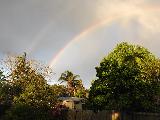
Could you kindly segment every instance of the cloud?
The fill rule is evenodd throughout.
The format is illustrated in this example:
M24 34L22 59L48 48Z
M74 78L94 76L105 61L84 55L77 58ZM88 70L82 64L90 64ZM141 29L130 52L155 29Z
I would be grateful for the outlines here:
M83 71L83 67L84 69L90 68L94 69L93 65L96 66L98 61L108 52L119 42L125 40L137 44L141 44L155 52L159 51L158 44L159 43L157 33L159 33L160 27L160 22L159 24L160 17L158 13L160 12L159 5L155 4L149 4L151 3L144 0L136 1L131 1L127 0L123 1L118 0L110 1L102 0L97 2L96 3L96 7L94 3L94 9L92 9L93 6L91 5L92 12L90 13L95 15L89 24L83 29L75 36L82 36L80 37L75 37L71 40L78 39L80 40L76 42L72 42L75 44L71 44L63 50L63 54L56 60L58 62L52 67L58 68L58 73L68 68L72 69L75 71ZM82 25L80 24L84 22L79 22L84 19L80 19L74 23L79 24L75 27ZM154 41L151 45L150 42L154 37ZM108 23L107 19L111 19L112 21ZM87 34L83 32L87 30ZM152 45L157 47L150 46ZM82 77L85 79L85 76Z
M90 81L95 74L94 66L97 66L101 59L110 51L111 51L116 44L124 40L131 42L140 44L145 46L158 55L159 55L159 47L160 17L160 4L159 0L89 0L44 0L14 0L14 2L9 0L0 1L0 17L1 15L0 24L0 51L7 52L16 52L21 53L24 51L28 50L31 54L38 59L41 59L45 61L49 61L54 56L59 53L59 51L63 49L63 54L61 54L53 68L57 74L57 76L66 69L70 69L81 75L85 82L86 79L85 85L88 86ZM64 49L64 48L71 40L74 41L74 39L80 39L74 42Z

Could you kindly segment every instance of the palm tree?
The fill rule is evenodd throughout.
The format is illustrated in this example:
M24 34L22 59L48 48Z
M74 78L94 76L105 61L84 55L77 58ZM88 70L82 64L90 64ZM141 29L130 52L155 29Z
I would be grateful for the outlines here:
M76 91L76 87L77 89L78 85L79 87L82 82L80 82L81 80L79 75L76 75L72 73L73 72L66 70L68 71L66 71L63 73L61 75L59 79L60 82L61 80L61 83L66 82L67 84L68 91L70 95L70 96L74 96Z

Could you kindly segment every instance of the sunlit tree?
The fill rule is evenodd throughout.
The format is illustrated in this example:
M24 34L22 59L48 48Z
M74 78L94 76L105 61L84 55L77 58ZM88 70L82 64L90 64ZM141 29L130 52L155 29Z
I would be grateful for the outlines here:
M68 71L66 71L63 73L61 75L59 79L59 80L62 84L64 81L67 85L68 92L70 93L70 96L75 96L75 94L77 90L78 87L82 86L82 80L81 80L79 75L76 75L72 73L73 72L66 70Z
M125 43L118 44L116 48L108 55L101 61L100 66L96 67L97 75L97 80L95 80L92 84L89 96L89 98L92 108L101 109L127 110L136 111L157 111L159 107L158 102L155 102L158 97L160 94L160 64L159 59L158 59L151 53L145 48L137 45L131 45L127 43L123 42Z
M49 115L50 113L51 108L56 104L57 98L56 93L53 92L50 86L50 85L47 84L47 80L50 73L50 71L49 67L40 64L34 61L29 60L26 55L26 52L22 55L13 57L9 57L9 59L7 59L5 63L7 64L8 70L9 71L7 75L6 80L9 86L10 87L6 87L6 91L10 92L8 94L11 99L11 105L12 105L10 109L6 114L6 119L11 119L15 118L17 119L21 119L21 116L26 117L37 118L32 114L33 112L36 114L43 115ZM31 115L29 116L24 116L26 115ZM47 117L43 119L48 119ZM32 109L32 112L29 110ZM21 111L22 112L17 112L17 111ZM20 110L23 109L22 111ZM42 118L38 118L41 119L42 119Z

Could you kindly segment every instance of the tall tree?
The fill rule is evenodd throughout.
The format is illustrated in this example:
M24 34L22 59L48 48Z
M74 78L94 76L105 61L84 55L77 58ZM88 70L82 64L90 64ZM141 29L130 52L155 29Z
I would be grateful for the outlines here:
M118 44L116 48L107 56L104 58L100 64L100 66L96 67L97 75L97 80L94 81L91 87L89 98L92 107L99 109L108 109L121 110L144 111L156 111L158 108L158 103L155 102L155 96L159 96L160 84L159 79L160 81L160 63L158 59L151 53L146 49L140 46L136 45L131 45L127 43L123 42L125 43Z
M20 56L14 57L13 58L8 60L9 64L9 69L11 70L8 78L13 89L12 91L13 93L13 102L16 104L26 104L31 106L40 107L46 106L51 107L53 106L56 101L55 93L53 93L50 87L47 83L47 80L45 79L50 70L47 66L45 66L38 64L34 63L30 60L27 59L26 54L25 52L24 54Z
M15 119L20 120L23 118L30 119L30 118L34 119L43 119L48 120L46 119L52 120L46 116L50 117L50 111L55 104L56 104L57 98L56 94L47 83L47 79L50 73L50 69L48 67L32 61L28 59L27 58L26 54L23 55L10 58L5 62L8 66L8 70L10 70L6 79L9 86L10 87L5 87L7 92L8 90L9 92L8 96L9 95L11 99L11 105L12 105L11 109L7 112L6 111L5 119ZM39 118L38 117L34 115L36 115L40 116Z
M70 96L74 96L76 92L78 86L79 87L81 84L82 86L82 83L79 75L76 75L72 73L73 72L66 70L68 71L66 71L63 73L61 75L59 79L60 82L61 80L61 83L66 82L67 83L67 87L70 94Z

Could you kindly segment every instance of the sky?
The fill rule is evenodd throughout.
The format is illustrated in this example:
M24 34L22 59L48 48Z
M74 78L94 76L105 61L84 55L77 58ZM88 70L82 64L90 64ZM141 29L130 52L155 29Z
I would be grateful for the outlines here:
M96 74L95 67L98 66L102 59L119 43L124 41L129 43L142 45L150 50L154 54L160 58L160 36L159 38L160 30L160 0L0 0L0 58L3 59L5 55L9 53L18 55L26 51L29 57L47 64L53 69L54 74L49 84L55 84L60 76L60 74L66 70L69 70L76 74L80 75L85 87L89 88L92 80L96 79Z

